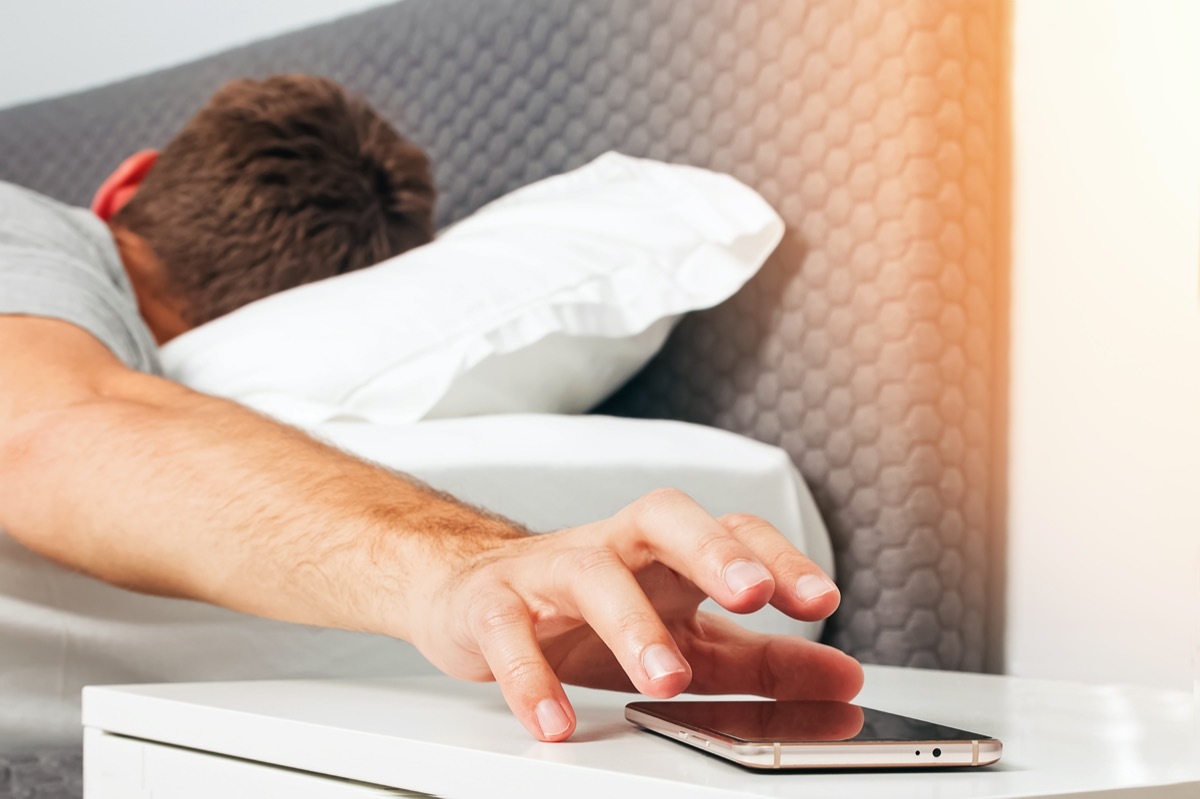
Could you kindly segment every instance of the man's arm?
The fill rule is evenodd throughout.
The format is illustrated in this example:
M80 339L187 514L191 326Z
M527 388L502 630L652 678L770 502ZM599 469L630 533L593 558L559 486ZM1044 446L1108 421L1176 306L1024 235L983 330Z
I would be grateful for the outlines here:
M819 570L766 523L747 517L715 520L681 494L661 491L596 524L539 537L380 467L360 461L244 408L126 368L90 335L62 321L0 316L0 525L26 546L69 567L135 590L196 599L275 619L386 634L411 641L437 666L462 679L496 679L515 713L532 733L548 741L566 738L575 723L559 679L609 687L634 687L652 696L670 696L684 690L756 692L776 696L850 697L862 682L855 662L829 648L794 639L755 635L695 611L706 594L731 610L748 612L770 602L794 618L821 619L837 607L838 593Z
M482 547L485 541L524 534L509 524L485 516L445 496L345 454L235 404L196 393L172 382L126 368L90 335L62 321L0 316L0 525L29 548L64 565L136 591L197 599L276 619L409 637L404 605L373 602L385 586L371 585L384 539L389 539L388 594L410 582L414 567L428 568L437 540L445 535L461 550Z

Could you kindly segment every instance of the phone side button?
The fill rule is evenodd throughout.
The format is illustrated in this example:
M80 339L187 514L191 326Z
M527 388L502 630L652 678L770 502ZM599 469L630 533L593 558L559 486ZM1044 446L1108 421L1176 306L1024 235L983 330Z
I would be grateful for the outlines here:
M773 764L774 768L781 768L781 742L775 741L773 747Z

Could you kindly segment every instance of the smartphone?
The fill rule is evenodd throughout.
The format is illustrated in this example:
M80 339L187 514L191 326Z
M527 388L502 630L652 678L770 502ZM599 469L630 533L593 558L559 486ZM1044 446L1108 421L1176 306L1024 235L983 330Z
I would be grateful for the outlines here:
M990 765L1001 759L1002 745L998 738L846 703L830 701L747 701L650 701L629 703L624 711L627 720L657 734L754 769L857 769L922 767L965 767Z

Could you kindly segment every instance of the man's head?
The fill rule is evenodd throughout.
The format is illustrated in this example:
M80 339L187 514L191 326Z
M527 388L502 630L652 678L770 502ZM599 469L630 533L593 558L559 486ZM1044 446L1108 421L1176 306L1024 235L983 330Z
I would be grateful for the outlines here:
M223 86L159 154L147 151L132 157L100 188L92 208L110 224L144 316L160 342L262 297L305 283L362 268L431 240L434 193L429 162L424 153L381 119L363 100L348 95L334 82L301 74L235 81Z

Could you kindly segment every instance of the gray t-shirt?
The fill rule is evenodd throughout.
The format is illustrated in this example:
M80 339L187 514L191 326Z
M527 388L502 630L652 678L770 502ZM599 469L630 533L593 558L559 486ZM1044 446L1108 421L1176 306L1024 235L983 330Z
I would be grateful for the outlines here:
M17 314L59 319L75 325L92 334L127 365L139 371L161 374L157 343L139 314L134 294L108 227L87 209L71 207L17 186L0 181L0 314Z

